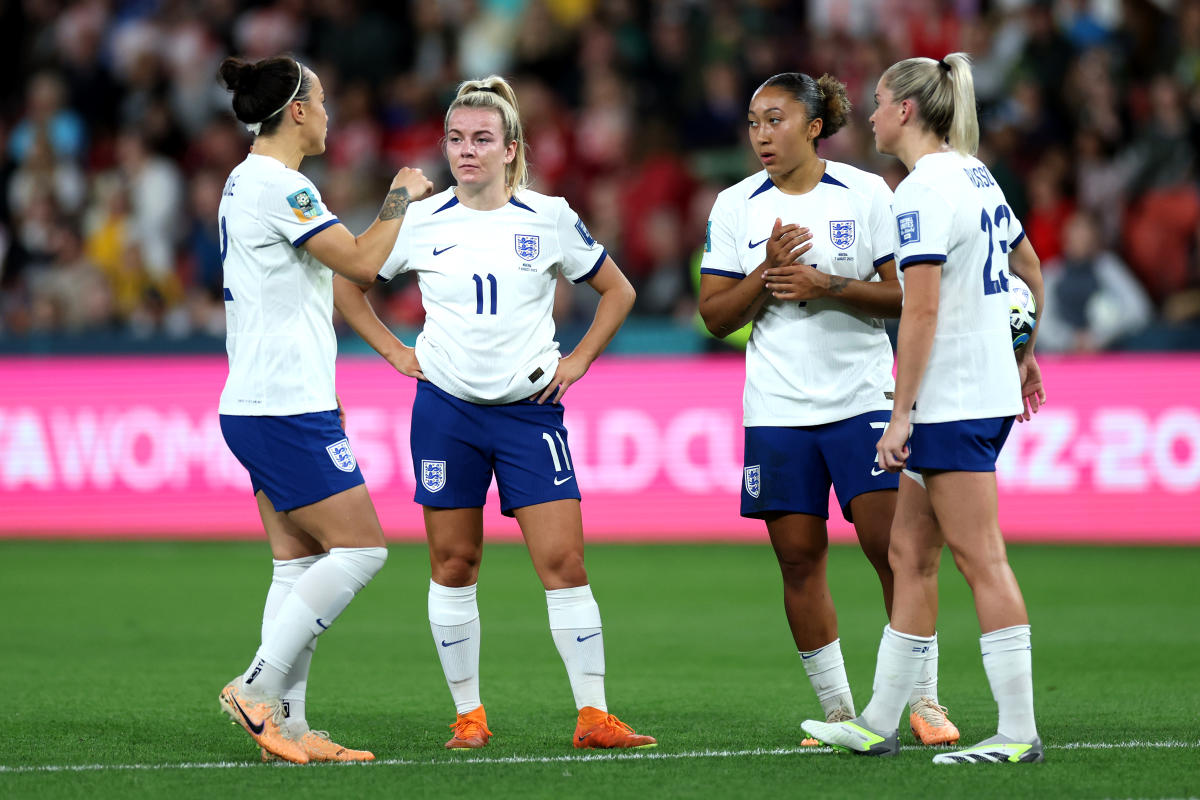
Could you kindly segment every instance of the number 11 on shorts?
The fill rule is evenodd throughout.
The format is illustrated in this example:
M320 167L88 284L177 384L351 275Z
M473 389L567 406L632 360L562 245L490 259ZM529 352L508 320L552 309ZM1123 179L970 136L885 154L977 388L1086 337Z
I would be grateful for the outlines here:
M880 468L879 461L879 454L876 452L871 470L872 477L882 475L886 470ZM869 424L871 428L880 430L881 431L886 430L888 423L886 422L870 422Z
M547 443L556 473L563 471L563 462L569 472L572 468L565 442L560 433L556 431L554 435L557 439L557 443L561 448L561 459L554 439L549 432L544 432L542 435L543 440Z

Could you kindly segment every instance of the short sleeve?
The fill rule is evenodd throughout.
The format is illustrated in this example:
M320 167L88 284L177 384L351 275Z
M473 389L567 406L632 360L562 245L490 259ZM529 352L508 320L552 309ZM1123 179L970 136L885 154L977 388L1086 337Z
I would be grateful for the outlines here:
M562 253L563 261L561 270L563 275L574 283L583 283L591 279L599 270L608 255L606 249L594 239L581 219L564 199L557 220L557 233Z
M886 262L895 258L896 243L895 224L892 207L893 195L883 178L878 178L870 197L868 215L868 224L871 237L873 267L877 269Z
M392 249L378 272L377 279L384 282L389 281L398 274L407 271L409 263L411 236L409 232L413 226L411 209L402 226Z
M737 222L724 197L718 196L707 222L705 243L700 270L701 274L710 274L741 280L746 274L738 254L735 229Z
M1008 229L1009 252L1013 251L1025 237L1025 232L1021 222L1014 213L1010 218Z
M296 247L300 247L315 234L339 222L339 218L326 208L316 187L302 174L289 170L282 176L271 181L261 196L259 211L264 226L280 235Z
M897 190L893 199L898 266L902 271L914 263L945 263L948 254L950 226L953 218L952 209L941 195L929 187L919 183L905 182Z

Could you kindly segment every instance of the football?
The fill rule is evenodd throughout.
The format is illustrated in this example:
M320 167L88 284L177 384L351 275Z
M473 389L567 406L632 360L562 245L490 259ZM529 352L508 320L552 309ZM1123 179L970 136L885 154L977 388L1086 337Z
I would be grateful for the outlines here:
M1037 313L1036 302L1027 284L1014 274L1008 273L1010 304L1010 326L1014 351L1018 350L1028 342L1036 324Z

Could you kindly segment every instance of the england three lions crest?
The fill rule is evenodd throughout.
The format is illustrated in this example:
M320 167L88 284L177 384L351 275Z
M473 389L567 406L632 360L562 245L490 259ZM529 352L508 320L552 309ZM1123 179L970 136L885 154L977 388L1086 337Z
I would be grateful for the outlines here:
M532 261L537 258L540 252L540 240L538 235L522 234L514 234L514 244L515 250L518 256L525 261Z
M744 468L744 484L746 492L753 498L758 498L761 492L760 471L760 465L753 466Z
M829 223L831 242L838 248L844 250L852 246L855 240L855 220L834 220Z
M336 467L343 472L350 473L356 469L357 465L356 459L351 449L347 439L343 439L326 447L327 452Z
M431 493L436 493L444 487L446 482L446 462L443 460L422 460L421 465L421 481L423 486Z

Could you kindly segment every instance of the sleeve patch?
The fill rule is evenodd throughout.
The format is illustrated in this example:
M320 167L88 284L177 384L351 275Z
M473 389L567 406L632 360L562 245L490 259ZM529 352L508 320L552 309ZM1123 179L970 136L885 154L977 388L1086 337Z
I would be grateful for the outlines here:
M897 221L899 238L899 242L902 247L920 241L920 234L919 211L904 212L896 217Z
M287 202L300 222L306 222L322 214L321 206L316 201L312 193L307 189L302 189L287 196Z
M706 228L705 243L704 252L712 252L712 223L711 219L707 221Z
M575 228L585 243L589 248L594 247L596 243L581 218L575 223Z

